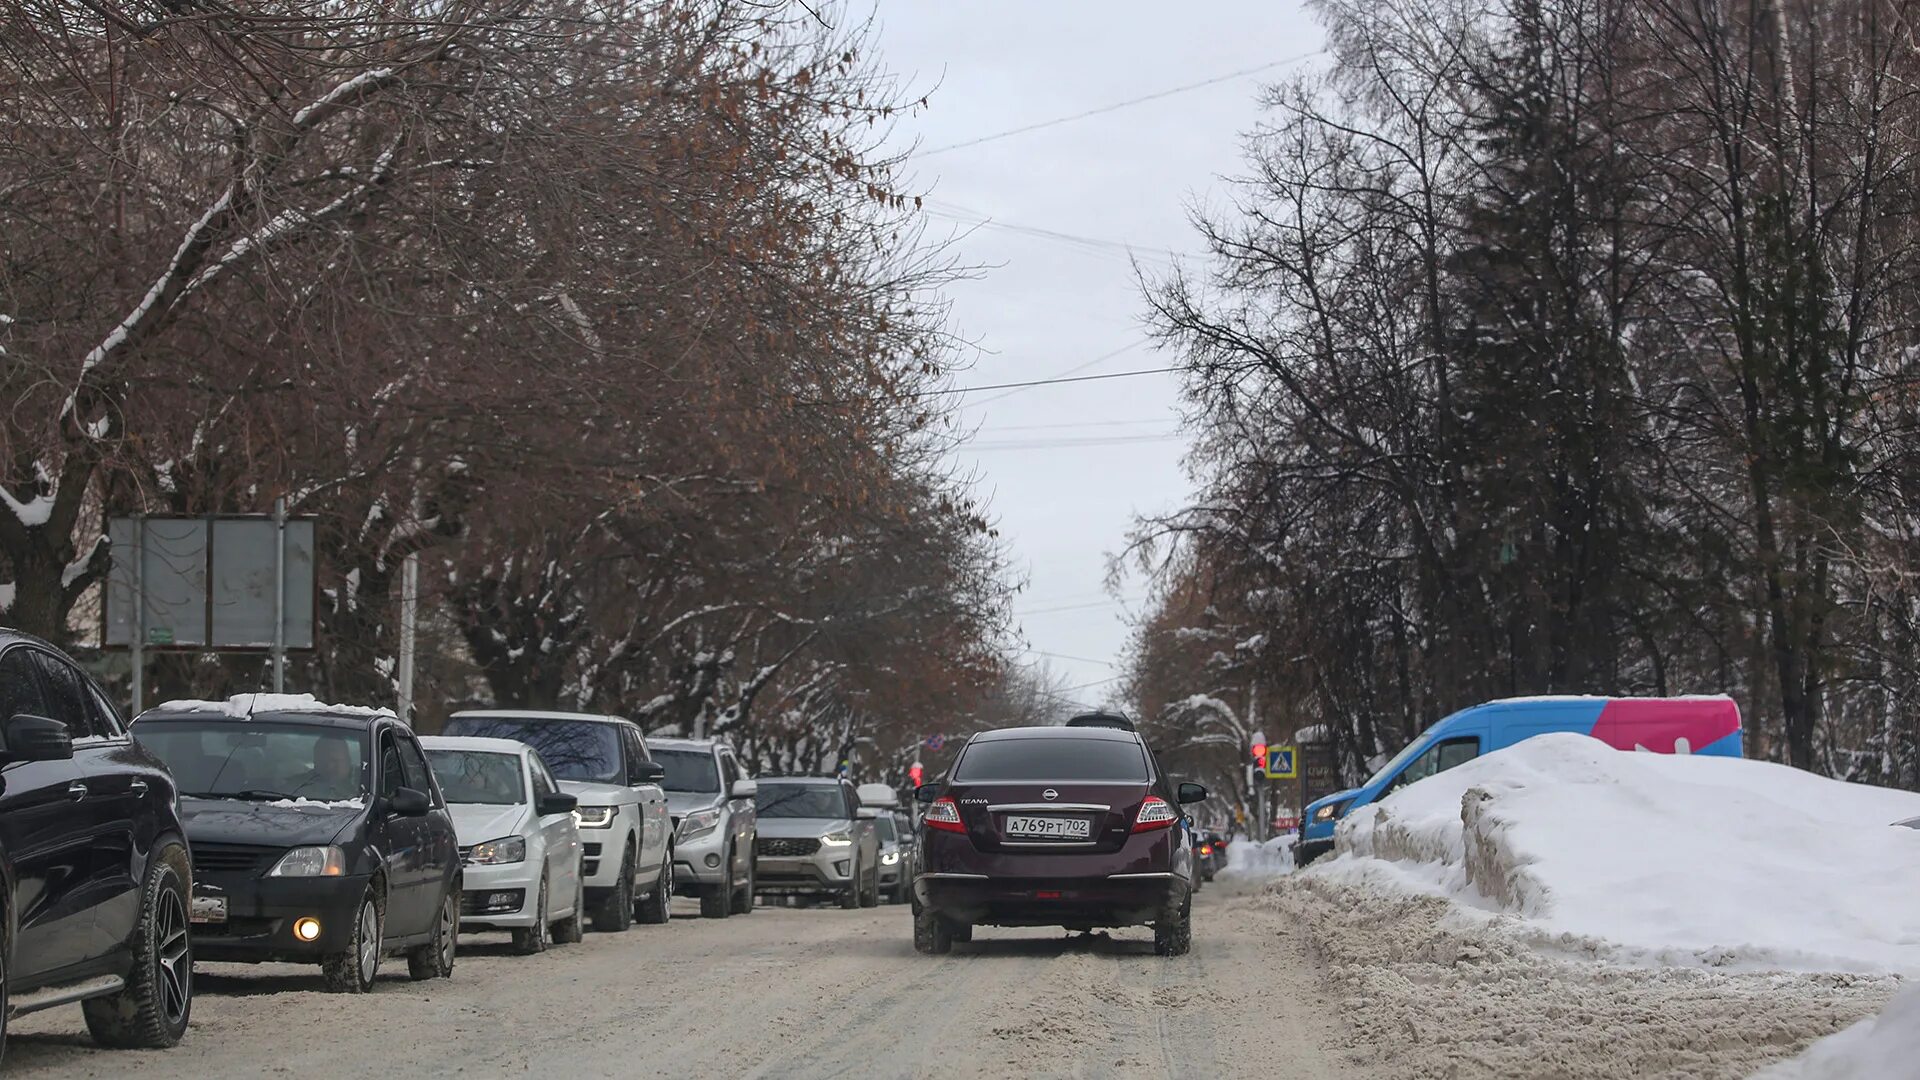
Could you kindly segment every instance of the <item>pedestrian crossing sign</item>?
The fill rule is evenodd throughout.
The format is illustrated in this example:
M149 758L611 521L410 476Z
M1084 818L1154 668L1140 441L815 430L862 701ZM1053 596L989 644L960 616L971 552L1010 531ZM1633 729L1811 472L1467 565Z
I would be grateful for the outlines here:
M1297 765L1297 748L1293 746L1268 746L1266 776L1271 779L1292 780L1298 778Z

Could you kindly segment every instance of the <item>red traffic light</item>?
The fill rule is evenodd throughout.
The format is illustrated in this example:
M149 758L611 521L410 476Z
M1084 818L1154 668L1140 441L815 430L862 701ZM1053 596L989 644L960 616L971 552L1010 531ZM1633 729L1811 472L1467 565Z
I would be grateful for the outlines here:
M1263 743L1254 743L1251 748L1252 756L1256 765L1262 769L1266 768L1267 746Z
M918 762L914 762L909 769L909 779L912 787L917 788L922 786L923 776L923 766Z

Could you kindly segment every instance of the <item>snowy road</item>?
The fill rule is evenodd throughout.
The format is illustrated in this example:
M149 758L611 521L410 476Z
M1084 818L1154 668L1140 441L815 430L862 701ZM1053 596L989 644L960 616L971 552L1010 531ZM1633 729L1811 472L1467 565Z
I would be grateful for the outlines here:
M683 901L671 925L600 936L529 959L507 955L501 937L469 938L450 983L412 984L389 961L372 996L322 994L317 972L295 967L204 966L189 1037L172 1051L132 1053L98 1051L88 1043L77 1008L24 1017L11 1029L6 1068L14 1076L148 1077L525 1075L707 1077L1340 1077L1348 1074L1319 1048L1332 1041L1309 1009L1317 986L1300 940L1278 915L1223 880L1196 897L1194 951L1183 959L1157 959L1143 930L1074 940L1052 931L985 930L946 958L916 955L905 906L856 911L770 908L722 921L697 919Z

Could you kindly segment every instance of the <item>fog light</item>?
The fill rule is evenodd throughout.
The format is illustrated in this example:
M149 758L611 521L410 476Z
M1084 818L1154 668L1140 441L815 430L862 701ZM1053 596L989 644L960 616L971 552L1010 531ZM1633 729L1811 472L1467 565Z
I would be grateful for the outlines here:
M321 932L321 924L317 919L310 917L301 917L294 922L293 927L294 936L304 942L311 942L317 940Z
M840 877L847 877L850 873L850 862L846 860L841 860L833 863L836 875Z
M716 853L709 853L705 858L705 864L708 869L717 869L720 865L721 861L720 856Z

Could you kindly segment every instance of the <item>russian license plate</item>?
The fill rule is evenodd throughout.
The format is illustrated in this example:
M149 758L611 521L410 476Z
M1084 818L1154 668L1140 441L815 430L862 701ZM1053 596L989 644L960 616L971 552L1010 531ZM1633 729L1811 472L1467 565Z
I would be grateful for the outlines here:
M190 921L194 923L225 923L228 918L228 898L223 896L192 896L190 908Z
M1003 826L1003 834L1010 839L1069 840L1086 840L1091 837L1092 823L1090 819L1075 817L1008 815Z

